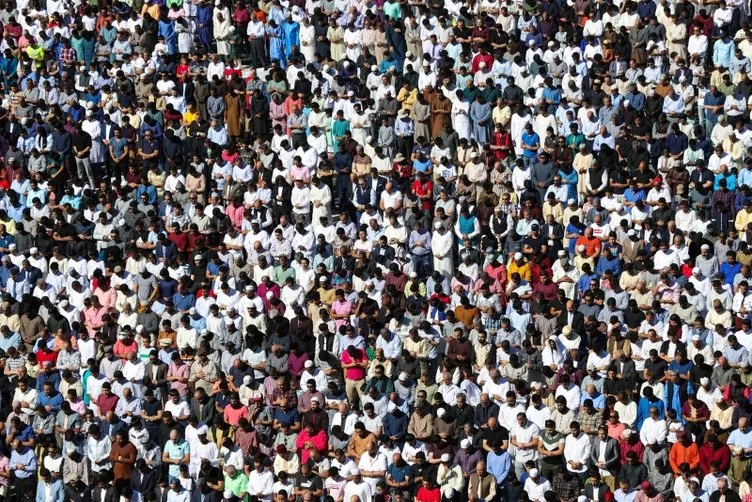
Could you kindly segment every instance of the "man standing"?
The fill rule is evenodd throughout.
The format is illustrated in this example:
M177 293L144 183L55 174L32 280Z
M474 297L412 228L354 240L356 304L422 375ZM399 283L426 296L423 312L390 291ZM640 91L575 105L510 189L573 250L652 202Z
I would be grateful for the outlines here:
M475 472L469 477L468 502L485 502L493 500L496 495L496 479L486 471L486 462L481 460L476 463Z
M136 461L137 455L136 447L129 440L126 433L121 431L115 435L115 442L111 445L110 459L113 464L113 473L115 483L129 483L132 475L132 471Z

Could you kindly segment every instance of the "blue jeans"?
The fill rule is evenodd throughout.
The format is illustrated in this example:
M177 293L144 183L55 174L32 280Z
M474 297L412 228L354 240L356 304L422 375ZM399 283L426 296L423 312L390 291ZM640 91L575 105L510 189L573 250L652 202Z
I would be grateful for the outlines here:
M428 276L432 271L432 261L430 253L427 253L423 255L419 255L411 254L412 270L420 277Z

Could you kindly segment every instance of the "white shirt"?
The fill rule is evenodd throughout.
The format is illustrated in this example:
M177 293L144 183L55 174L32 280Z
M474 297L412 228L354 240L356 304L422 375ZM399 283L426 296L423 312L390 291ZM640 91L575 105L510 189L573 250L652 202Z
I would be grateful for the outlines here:
M539 437L540 431L539 427L529 420L525 426L520 426L517 422L510 432L510 438L514 437L517 443L528 443ZM528 449L519 449L515 447L515 461L525 462L529 460L537 460L538 456L538 452L536 447Z
M590 452L590 438L588 435L581 432L578 438L572 434L568 435L565 440L564 457L567 462L571 461L575 461L581 464L579 468L575 469L567 463L567 468L570 472L581 473L587 471Z
M665 420L656 420L651 417L644 421L640 430L640 439L643 444L647 445L653 441L655 441L659 444L665 442L668 432L667 424Z
M377 452L375 456L371 457L369 453L367 452L361 456L358 466L359 470L364 471L386 471L388 466L388 462L386 457L383 453ZM372 491L375 491L376 486L381 479L381 477L363 477L363 481L369 485Z
M353 481L349 481L345 487L343 501L351 501L353 496L357 496L360 502L372 502L373 494L372 496L373 491L368 483L364 482L357 484Z
M509 431L510 431L518 427L517 420L517 414L526 412L524 406L520 404L516 404L513 406L509 406L506 402L500 406L499 417L498 415L499 424L505 427ZM521 439L522 442L527 440Z
M272 500L272 488L274 484L274 476L272 472L264 470L260 473L255 469L250 473L248 482L247 493L255 496L260 493L259 500L268 502Z
M556 390L555 395L558 399L559 396L564 396L567 402L567 407L571 409L576 409L579 407L580 403L581 392L580 388L574 385L567 389L560 385Z
M528 477L524 485L524 489L532 502L540 502L545 501L544 494L552 489L550 482L544 478L540 477L537 484L532 478Z

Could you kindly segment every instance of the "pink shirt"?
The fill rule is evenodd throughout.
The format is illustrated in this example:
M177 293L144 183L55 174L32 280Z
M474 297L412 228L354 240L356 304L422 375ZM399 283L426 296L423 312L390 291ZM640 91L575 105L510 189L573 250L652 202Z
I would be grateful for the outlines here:
M0 470L7 470L9 466L9 457L8 457L4 455L0 456ZM8 478L0 477L0 486L6 486L6 488L9 484L9 480Z
M229 218L236 229L240 231L244 217L245 206L242 205L242 204L237 207L231 204L226 207L226 214Z
M290 170L290 177L294 180L300 178L302 178L306 183L310 182L310 171L308 167L304 166L299 167L294 165Z
M296 356L292 351L288 357L288 365L290 373L294 376L300 376L303 372L305 363L309 358L308 353L302 352L300 356Z
M100 308L95 310L94 306L84 310L84 320L85 324L89 331L89 335L93 337L96 329L100 328L103 324L102 318L108 311L106 307L100 306Z
M86 412L87 408L85 404L82 399L78 398L75 402L70 400L66 400L69 402L71 410L83 416Z
M190 368L188 364L182 364L179 368L175 363L171 363L168 369L167 376L173 376L185 378L187 379L190 374ZM177 381L173 381L171 384L171 389L177 390L181 396L187 395L189 389L187 383Z
M347 301L341 301L335 300L332 305L331 309L332 313L339 315L348 315L352 313L352 304ZM337 329L344 325L349 325L349 319L336 319L335 322Z

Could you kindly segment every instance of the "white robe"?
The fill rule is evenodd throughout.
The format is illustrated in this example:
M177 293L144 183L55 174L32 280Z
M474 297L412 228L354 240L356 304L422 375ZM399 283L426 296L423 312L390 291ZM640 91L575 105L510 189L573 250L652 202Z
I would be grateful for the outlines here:
M360 43L361 45L361 33L358 31L353 31L349 29L344 30L344 41L346 48L346 53L347 57L353 61L356 61L361 54Z
M301 43L300 48L300 52L305 58L307 62L313 62L315 51L315 29L312 23L306 27L303 23L300 26L299 38Z
M453 100L451 115L453 124L453 127L461 139L463 138L469 141L471 134L471 125L469 115L469 103L460 100L455 97Z
M444 277L450 277L454 274L452 256L452 249L454 237L452 232L448 231L442 236L438 231L434 231L432 237L432 246L434 270L439 271ZM437 257L442 255L442 258Z

